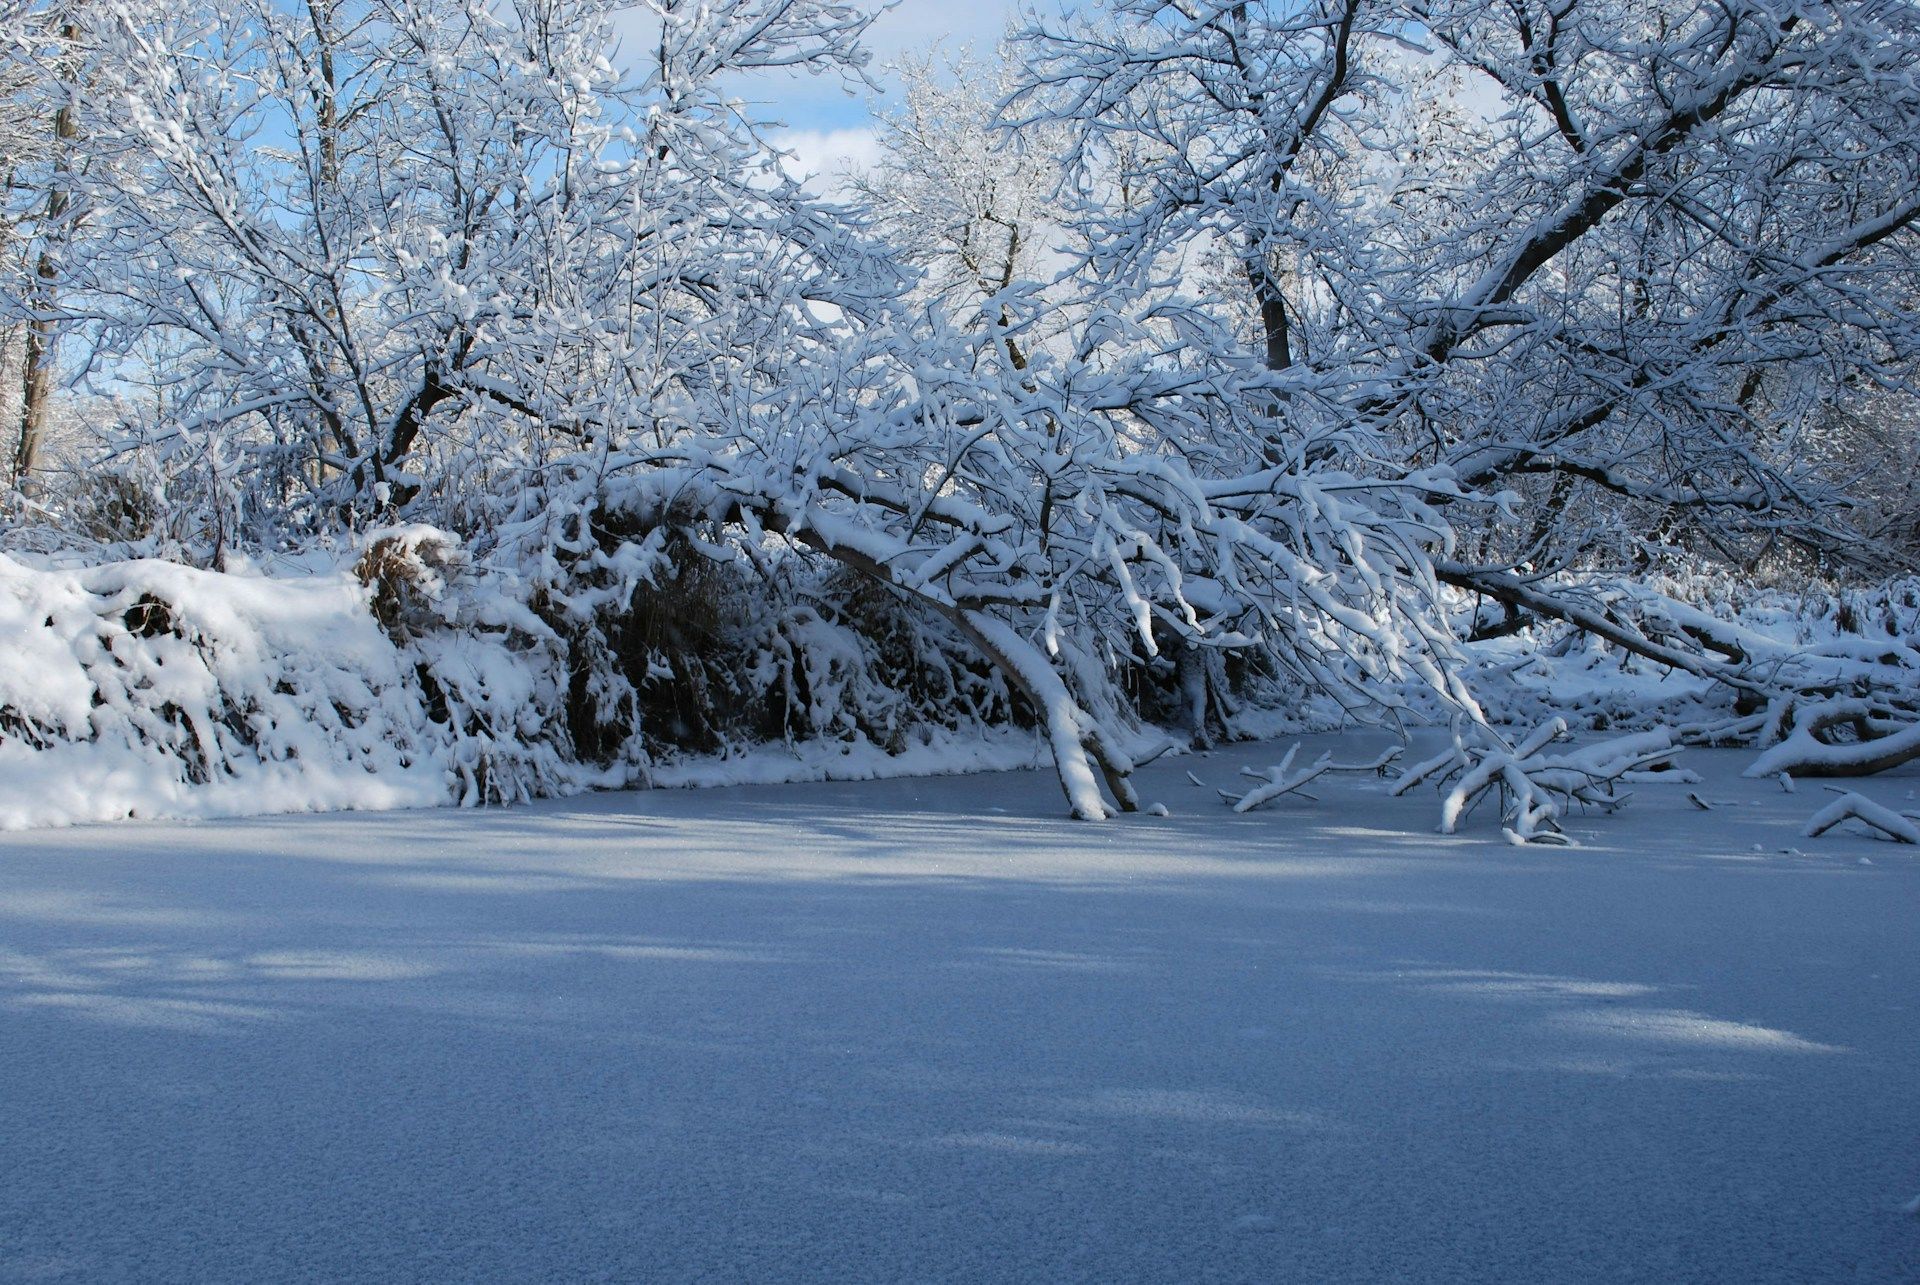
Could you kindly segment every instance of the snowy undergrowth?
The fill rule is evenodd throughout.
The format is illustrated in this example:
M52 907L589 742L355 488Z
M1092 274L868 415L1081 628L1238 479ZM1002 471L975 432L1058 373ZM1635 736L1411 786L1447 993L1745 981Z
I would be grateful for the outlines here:
M558 618L558 628L529 606L540 595L512 578L474 568L452 537L419 525L377 532L362 540L357 557L285 576L214 572L150 558L85 566L36 566L0 555L0 634L13 643L0 658L0 828L17 829L129 818L195 818L284 812L509 803L600 788L889 777L1031 766L1045 753L1009 707L1004 689L961 661L934 662L927 654L939 639L893 636L869 614L864 635L843 615L860 604L788 601L758 615L710 588L692 594L657 567L615 622Z
M215 573L164 561L138 560L77 569L41 570L0 556L0 630L12 643L0 664L0 827L13 828L147 816L195 817L520 799L597 784L607 776L575 765L543 727L542 707L551 696L535 635L517 630L505 611L483 609L401 644L390 637L369 607L369 591L349 569L290 578Z
M372 533L347 558L307 563L299 574L219 573L152 559L73 567L0 558L0 631L12 644L0 658L0 828L21 828L115 819L516 802L589 789L887 777L1048 765L1048 750L1002 682L934 621L915 619L851 580L798 579L779 588L655 549L620 591L568 599L472 564L456 540L419 525ZM1578 633L1535 628L1468 647L1470 684L1493 718L1523 731L1562 712L1576 732L1683 726L1728 716L1737 695ZM1920 590L1899 584L1878 594L1814 598L1747 591L1738 602L1712 599L1711 587L1671 585L1711 607L1719 638L1756 654L1842 656L1898 650L1913 633ZM1299 733L1338 722L1338 711L1268 702L1213 682L1214 728L1229 739ZM1108 699L1126 701L1127 753L1142 757L1188 736L1152 726L1161 710L1137 677L1107 688Z

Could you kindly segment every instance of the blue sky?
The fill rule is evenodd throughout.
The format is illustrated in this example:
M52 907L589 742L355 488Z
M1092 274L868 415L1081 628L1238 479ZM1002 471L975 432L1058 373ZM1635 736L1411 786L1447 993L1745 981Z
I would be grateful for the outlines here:
M925 49L938 41L955 50L968 44L985 51L1000 37L1017 6L1013 0L905 0L881 12L870 29L867 44L874 54L876 74L884 80L882 64L904 52ZM770 83L770 98L789 125L796 129L831 130L865 125L870 115L864 99L846 95L837 84L824 78L794 77L789 91L782 93ZM880 0L860 0L860 8L881 10Z
M788 127L778 138L796 154L796 170L817 176L829 184L850 165L870 165L876 157L869 94L848 94L837 80L823 77L796 76L765 80L754 89L771 115L781 118ZM873 75L885 85L889 80L884 64L903 53L923 51L938 43L952 52L968 46L988 53L1018 9L1030 7L1015 0L905 0L883 11L881 0L858 0L863 8L880 11L866 41L874 56ZM1039 0L1041 12L1058 11L1058 0Z

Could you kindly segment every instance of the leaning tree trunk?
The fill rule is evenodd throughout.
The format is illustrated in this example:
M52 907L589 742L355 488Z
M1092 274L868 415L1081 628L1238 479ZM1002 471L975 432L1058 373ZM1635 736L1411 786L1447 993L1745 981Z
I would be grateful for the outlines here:
M1118 811L1138 811L1138 796L1129 779L1135 765L1114 734L1078 702L1049 658L1010 626L975 606L928 592L925 584L902 575L904 541L876 549L873 532L863 532L858 540L849 540L814 514L794 519L805 507L761 502L736 492L728 497L737 512L752 511L758 530L787 535L799 543L877 581L900 590L951 620L991 664L1001 671L1033 707L1044 728L1073 817L1084 820L1105 820ZM1112 800L1102 793L1103 780Z
M1021 689L1042 720L1054 757L1056 769L1074 817L1085 820L1103 820L1114 814L1098 783L1103 779L1121 811L1138 811L1138 798L1128 778L1134 765L1109 731L1075 701L1059 673L1045 655L1005 623L977 611L961 610L949 613L974 645Z

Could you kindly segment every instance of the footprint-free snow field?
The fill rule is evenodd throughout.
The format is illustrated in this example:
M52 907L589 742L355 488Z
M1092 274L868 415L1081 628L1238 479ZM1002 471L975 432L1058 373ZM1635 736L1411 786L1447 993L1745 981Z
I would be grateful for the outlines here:
M491 812L436 811L102 827L0 836L0 1281L1920 1281L1920 1088L1920 857L1854 828L1809 841L1799 828L1831 795L1738 778L1747 755L1688 754L1701 786L1645 785L1621 815L1573 819L1578 849L1512 848L1483 813L1459 837L1437 837L1433 796L1394 800L1374 778L1325 778L1315 794L1237 817L1208 788L1279 755L1265 745L1154 764L1138 780L1173 815L1071 823L1050 773L610 795ZM1897 809L1920 781L1910 770L1855 787ZM1377 738L1351 736L1342 756L1373 752Z

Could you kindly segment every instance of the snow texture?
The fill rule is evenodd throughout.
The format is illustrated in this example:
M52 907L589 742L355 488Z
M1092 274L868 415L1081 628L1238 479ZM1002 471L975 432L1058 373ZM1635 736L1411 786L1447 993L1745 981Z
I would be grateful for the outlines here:
M1578 849L1509 848L1487 827L1436 837L1429 802L1391 799L1379 777L1327 773L1319 802L1239 815L1215 804L1089 826L1070 823L1051 773L585 796L518 807L79 828L0 835L0 1280L249 1283L269 1280L1568 1281L1887 1282L1920 1280L1920 1224L1900 1212L1920 1186L1920 1020L1920 868L1907 851L1839 830L1800 854L1803 801L1740 775L1743 754L1692 752L1698 786L1642 785L1630 810L1564 818ZM1143 767L1145 798L1226 785L1280 748L1256 745ZM1301 753L1364 762L1386 739L1309 739ZM1911 766L1875 783L1881 798L1914 784Z

